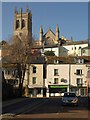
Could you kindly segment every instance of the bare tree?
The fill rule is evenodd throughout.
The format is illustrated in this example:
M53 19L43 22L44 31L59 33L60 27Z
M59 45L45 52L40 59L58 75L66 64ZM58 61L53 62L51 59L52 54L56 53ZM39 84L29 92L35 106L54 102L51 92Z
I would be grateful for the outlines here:
M17 64L17 68L19 81L19 88L21 96L22 94L22 90L24 79L26 69L26 65L29 64L31 59L30 60L32 53L32 41L30 37L29 36L25 36L24 35L20 36L13 36L10 41L8 45L6 45L8 46L3 48L4 51L3 54L5 54L4 52L6 51L7 51L6 55L4 55L5 59L6 59L10 62L9 63L13 64L11 63Z

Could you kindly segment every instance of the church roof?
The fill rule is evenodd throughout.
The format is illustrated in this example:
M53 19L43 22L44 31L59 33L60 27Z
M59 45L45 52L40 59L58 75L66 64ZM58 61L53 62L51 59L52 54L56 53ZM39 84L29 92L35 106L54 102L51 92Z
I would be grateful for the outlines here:
M43 37L43 41L45 41L45 45L52 45L57 43L56 39L55 41L56 36L53 31L49 28L47 32L45 33Z
M54 35L55 37L55 34L49 27L48 31L44 34L44 38L49 32L50 35L50 33Z

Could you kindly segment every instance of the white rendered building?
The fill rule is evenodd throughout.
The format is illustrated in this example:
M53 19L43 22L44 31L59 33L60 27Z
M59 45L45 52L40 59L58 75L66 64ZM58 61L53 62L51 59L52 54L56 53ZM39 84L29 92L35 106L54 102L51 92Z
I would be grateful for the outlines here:
M58 96L56 95L60 96L62 92L63 93L67 91L70 92L68 91L72 91L74 92L78 95L82 95L83 96L87 95L87 73L88 67L87 69L86 64L55 64L57 65L53 64L48 64L47 67L47 73L46 82L45 84L48 91L47 94L47 96Z
M60 33L58 25L56 27L56 33L55 33L49 28L47 32L44 34L43 33L43 29L44 28L40 27L40 37L38 41L37 42L36 41L37 45L41 51L41 55L42 54L47 51L52 51L54 52L56 56L64 56L68 55L73 56L80 56L84 55L81 53L83 53L82 49L86 47L88 47L88 41L86 40L79 41L77 40L78 41L74 40L76 41L66 39L66 38L63 37L65 36L59 37L60 35ZM88 54L85 55L88 56Z

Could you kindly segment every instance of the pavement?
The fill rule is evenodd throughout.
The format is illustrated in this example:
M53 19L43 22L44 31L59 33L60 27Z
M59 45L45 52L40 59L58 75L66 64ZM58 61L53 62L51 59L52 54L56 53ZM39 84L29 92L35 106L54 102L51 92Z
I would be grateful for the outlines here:
M32 115L28 114L26 115L24 114L15 116L15 118L39 118L37 119L42 118L48 118L46 119L51 118L88 118L88 111L86 110L82 110L84 111L72 111L69 113L55 113L41 114L33 114L35 115L31 114Z

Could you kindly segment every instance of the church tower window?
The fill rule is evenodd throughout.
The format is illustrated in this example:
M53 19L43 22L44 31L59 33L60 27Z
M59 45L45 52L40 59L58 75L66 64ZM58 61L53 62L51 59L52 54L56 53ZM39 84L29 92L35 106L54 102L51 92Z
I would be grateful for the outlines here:
M16 22L16 29L20 27L20 23L18 19Z
M25 20L23 18L22 23L22 28L26 27L25 26Z

